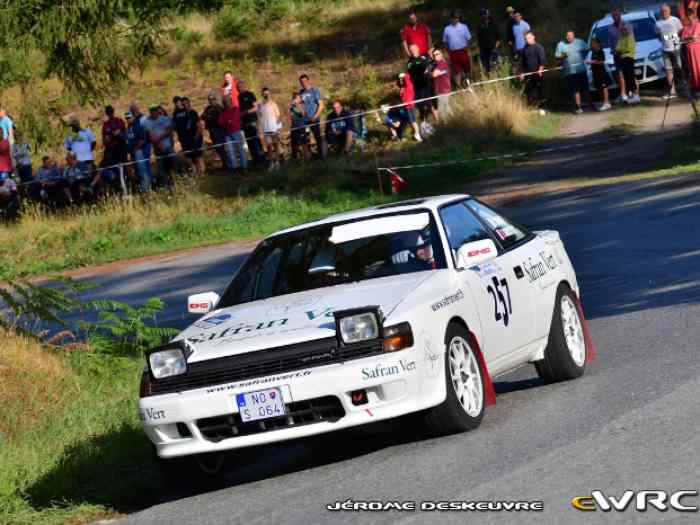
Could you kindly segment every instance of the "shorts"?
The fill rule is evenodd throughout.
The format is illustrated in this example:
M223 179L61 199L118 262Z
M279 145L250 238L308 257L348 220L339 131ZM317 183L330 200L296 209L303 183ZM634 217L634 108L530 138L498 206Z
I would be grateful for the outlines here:
M411 124L415 124L417 121L415 112L415 108L411 107L405 107L407 121Z
M611 83L608 73L604 70L593 70L593 83L596 90L601 91L609 87Z
M305 127L294 129L291 130L291 142L293 147L303 146L309 144L309 139L308 134Z
M461 49L463 50L449 51L449 56L451 69L453 74L465 73L467 75L471 73L471 59L469 54L467 50Z
M567 88L570 95L573 96L577 93L581 93L588 90L588 82L587 77L585 73L578 73L574 74L568 75L566 77Z
M203 137L198 137L191 141L186 141L186 143L181 143L181 145L186 157L191 160L195 160L201 158L203 155Z
M682 67L681 55L680 51L664 51L663 56L664 60L664 64L666 71L680 70Z
M277 132L265 132L264 135L264 141L267 146L269 146L278 145L280 141L279 133Z

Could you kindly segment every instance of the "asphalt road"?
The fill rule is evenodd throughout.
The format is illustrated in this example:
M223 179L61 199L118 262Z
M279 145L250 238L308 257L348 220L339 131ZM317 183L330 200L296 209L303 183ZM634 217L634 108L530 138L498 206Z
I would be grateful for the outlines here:
M241 465L232 468L223 488L198 494L170 494L165 502L126 518L120 524L270 524L429 522L463 523L477 518L480 523L500 523L697 522L698 515L670 512L582 513L571 508L570 499L599 489L616 496L629 489L699 490L700 364L698 357L700 322L700 178L695 176L562 193L537 198L508 211L519 221L533 228L559 229L579 274L584 304L599 356L581 380L549 386L540 383L531 367L497 379L498 405L488 408L482 427L473 432L437 439L425 439L407 424L392 423L246 452ZM242 257L227 246L158 262L138 265L91 280L103 283L101 295L135 301L151 296L161 296L170 303L165 318L182 323L186 295L191 292L222 288ZM348 500L422 501L427 500L542 500L545 511L535 514L414 513L330 513L325 504Z

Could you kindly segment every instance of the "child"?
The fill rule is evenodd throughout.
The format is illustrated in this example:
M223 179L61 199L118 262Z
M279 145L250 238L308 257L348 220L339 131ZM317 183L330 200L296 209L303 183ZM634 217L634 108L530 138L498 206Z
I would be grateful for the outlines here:
M291 133L291 140L292 154L293 158L298 159L300 155L300 150L305 160L309 160L311 155L308 142L308 133L306 125L306 115L302 98L298 92L294 92L292 96L292 103L290 109Z
M607 111L611 109L609 97L609 76L606 69L606 63L605 54L600 42L596 37L591 42L591 59L585 61L591 66L594 85L596 90L600 91L603 99L602 105L598 107L598 111Z

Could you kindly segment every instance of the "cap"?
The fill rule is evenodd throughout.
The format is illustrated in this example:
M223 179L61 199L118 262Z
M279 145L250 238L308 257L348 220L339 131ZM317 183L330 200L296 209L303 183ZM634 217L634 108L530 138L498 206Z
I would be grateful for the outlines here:
M511 6L508 6L506 9L506 13L512 13L516 10Z
M483 8L480 10L480 14L483 18L483 16L490 16L490 12L489 9L485 8Z
M126 119L130 118L133 118L133 116L132 112L128 111L127 112L126 111L124 115Z
M149 107L149 111L151 112L155 112L160 110L160 106L156 105L153 105Z

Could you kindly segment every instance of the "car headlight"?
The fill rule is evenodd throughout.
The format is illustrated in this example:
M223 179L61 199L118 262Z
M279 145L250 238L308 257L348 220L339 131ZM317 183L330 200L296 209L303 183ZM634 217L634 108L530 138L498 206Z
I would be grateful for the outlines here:
M660 49L655 51L648 55L648 60L652 62L659 60L663 58L663 51L664 50Z
M161 379L181 375L187 372L187 365L185 352L182 347L172 347L167 349L155 350L148 355L148 363L152 376L156 379Z
M345 315L336 317L337 329L339 336L345 344L352 344L379 338L381 322L378 314L378 310L373 310L357 313L345 312Z

